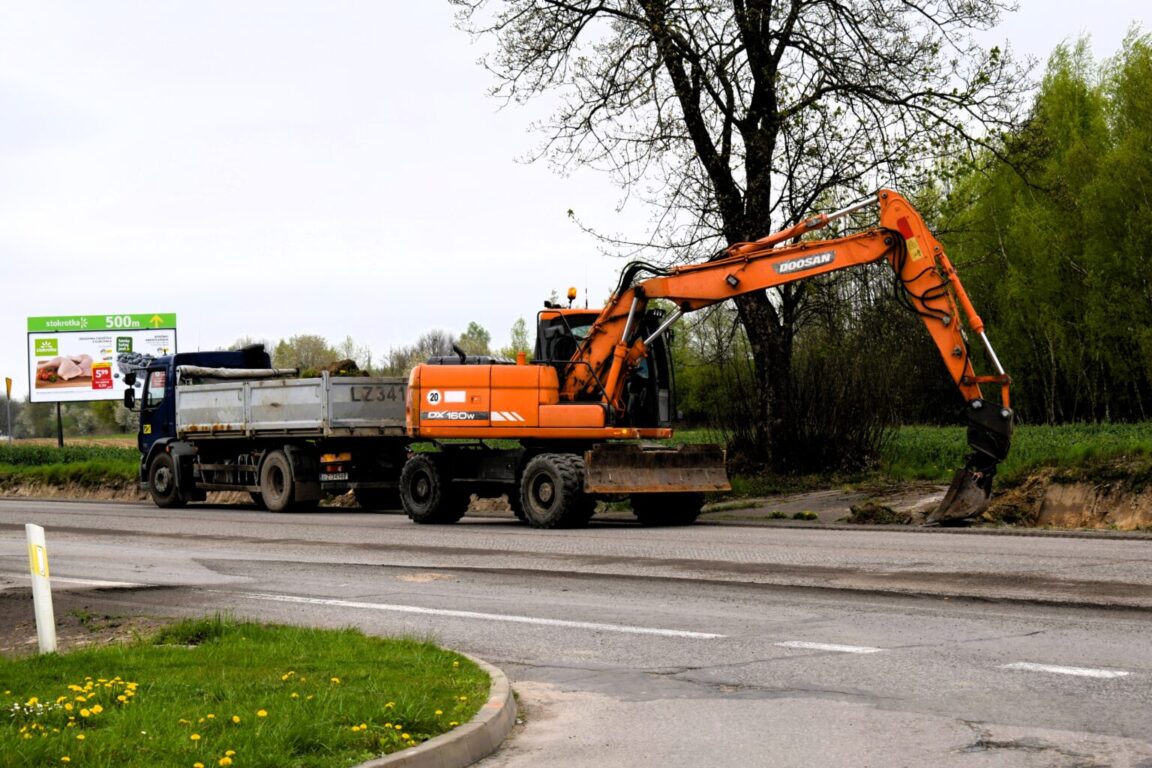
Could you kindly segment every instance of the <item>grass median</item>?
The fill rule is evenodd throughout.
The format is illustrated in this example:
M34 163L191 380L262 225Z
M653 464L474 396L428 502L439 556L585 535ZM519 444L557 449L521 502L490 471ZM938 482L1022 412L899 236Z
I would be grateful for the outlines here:
M420 640L371 638L356 630L322 630L250 623L218 617L177 623L146 639L71 652L0 661L0 766L102 766L121 768L304 767L349 766L416 745L468 722L486 701L490 683L488 675L467 658Z

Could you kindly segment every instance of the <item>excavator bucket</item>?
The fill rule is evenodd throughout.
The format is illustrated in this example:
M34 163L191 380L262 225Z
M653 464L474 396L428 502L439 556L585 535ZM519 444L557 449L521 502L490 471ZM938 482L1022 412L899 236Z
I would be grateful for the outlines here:
M610 494L726 491L731 489L725 466L725 450L717 445L652 446L625 443L605 443L596 445L585 453L585 479L584 490L588 493L603 493Z
M977 517L988 507L990 496L990 484L983 481L983 474L966 467L956 472L949 488L937 509L928 515L926 524L949 524Z

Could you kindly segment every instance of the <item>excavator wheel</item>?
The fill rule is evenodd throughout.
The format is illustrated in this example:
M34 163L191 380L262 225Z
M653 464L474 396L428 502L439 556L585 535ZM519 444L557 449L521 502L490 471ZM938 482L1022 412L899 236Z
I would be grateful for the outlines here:
M436 460L427 454L417 454L407 461L400 474L400 501L411 521L422 524L449 524L457 522L467 511L469 497L451 486L450 479Z
M657 493L633 494L630 499L634 515L643 526L677 526L694 524L700 513L704 502L704 493L680 492L678 493Z
M534 528L571 528L586 525L595 511L595 499L583 493L584 473L583 460L574 454L539 454L529 461L523 472L520 490L520 504L527 523Z

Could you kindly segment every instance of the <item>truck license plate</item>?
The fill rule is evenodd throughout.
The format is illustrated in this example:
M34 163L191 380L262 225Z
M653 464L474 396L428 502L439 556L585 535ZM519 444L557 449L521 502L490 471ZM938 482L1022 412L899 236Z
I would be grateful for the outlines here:
M321 473L319 477L321 482L342 481L347 481L349 477L348 473L344 472L339 473Z

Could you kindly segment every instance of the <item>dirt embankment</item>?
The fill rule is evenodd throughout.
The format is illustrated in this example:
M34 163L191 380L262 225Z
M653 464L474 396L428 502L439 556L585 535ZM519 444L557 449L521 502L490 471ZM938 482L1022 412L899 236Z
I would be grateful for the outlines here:
M1031 527L1078 528L1120 530L1152 530L1152 484L1145 484L1140 472L1123 473L1114 465L1111 472L1102 472L1093 477L1087 473L1048 469L1033 474L1022 483L996 496L985 516L998 522Z

